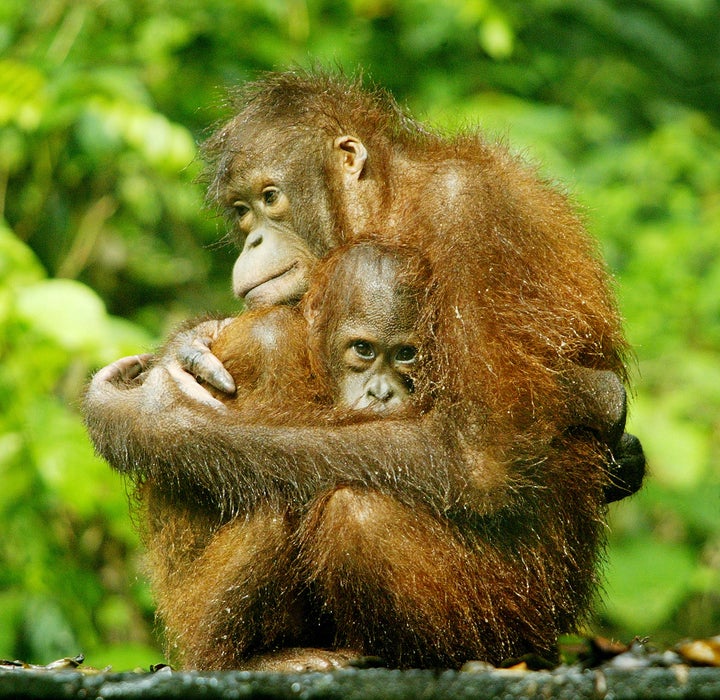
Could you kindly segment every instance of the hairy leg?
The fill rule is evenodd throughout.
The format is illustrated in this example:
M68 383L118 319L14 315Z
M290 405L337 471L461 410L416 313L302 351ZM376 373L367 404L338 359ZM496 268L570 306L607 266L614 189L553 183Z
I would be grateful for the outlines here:
M250 656L297 643L302 636L306 613L300 590L288 519L282 509L264 505L251 515L237 519L221 527L201 554L174 578L172 588L165 588L163 598L159 602L159 612L165 623L169 646L175 651L183 668L210 669L239 669Z
M343 487L325 495L312 508L300 528L300 548L311 582L337 627L335 646L355 648L367 655L376 655L392 666L459 666L467 659L482 658L498 662L510 647L503 622L492 618L499 612L486 592L501 584L505 572L492 565L481 571L478 564L482 553L470 547L450 522L437 519L421 508L410 509L391 498L374 491ZM507 615L522 604L509 592L504 598L503 611Z

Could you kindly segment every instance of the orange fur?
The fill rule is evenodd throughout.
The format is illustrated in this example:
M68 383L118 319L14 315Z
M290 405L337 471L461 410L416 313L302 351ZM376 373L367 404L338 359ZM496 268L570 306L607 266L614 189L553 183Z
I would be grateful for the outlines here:
M280 172L292 209L294 230L317 252L365 238L392 245L412 244L425 255L434 276L420 323L430 331L432 408L422 415L336 425L332 421L246 422L185 400L170 381L163 384L169 406L155 413L143 390L106 386L88 397L87 423L98 450L115 466L160 495L171 526L192 534L148 539L160 612L183 667L235 669L286 647L327 647L380 655L393 666L457 666L474 657L494 662L531 651L552 655L557 637L583 619L596 585L596 565L603 543L607 448L588 430L572 430L562 376L572 366L609 370L624 378L626 345L605 269L568 199L503 148L474 133L445 137L409 119L383 92L371 92L334 75L272 74L239 96L238 115L220 130L204 149L215 174L209 193L223 206L233 206L233 180L249 170ZM367 167L353 192L343 186L328 145L341 134L352 134L368 148ZM216 515L209 542L203 531L208 511Z

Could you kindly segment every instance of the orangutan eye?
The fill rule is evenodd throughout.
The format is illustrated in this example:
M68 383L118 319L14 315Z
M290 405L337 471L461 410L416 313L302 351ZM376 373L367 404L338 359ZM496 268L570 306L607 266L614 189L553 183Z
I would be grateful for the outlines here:
M414 362L417 356L417 349L413 346L406 345L408 346L401 346L397 351L395 357L396 362L404 364L409 364Z
M240 201L235 201L232 206L235 212L235 214L238 219L242 219L250 210L250 208L244 202Z
M276 188L268 188L263 191L262 195L264 203L270 206L274 204L278 201L280 194L279 190Z
M372 344L366 341L361 340L357 340L352 343L352 348L358 357L364 360L372 360L375 356L375 352Z

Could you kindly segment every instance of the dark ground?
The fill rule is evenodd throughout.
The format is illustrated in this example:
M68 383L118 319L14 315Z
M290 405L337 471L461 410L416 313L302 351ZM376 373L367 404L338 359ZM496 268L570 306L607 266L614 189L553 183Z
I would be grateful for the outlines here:
M720 668L695 668L682 665L667 668L625 669L581 669L577 667L561 667L552 671L485 670L476 672L365 669L349 669L330 673L276 674L241 672L204 673L163 671L155 673L87 674L77 671L0 671L0 697L15 700L49 698L188 698L221 698L370 700L430 700L443 698L497 698L620 699L720 698Z
M37 666L18 661L0 661L0 699L27 700L43 699L174 698L293 700L429 700L451 698L500 698L511 700L522 698L615 700L630 699L720 699L720 636L707 639L683 642L671 649L657 650L639 638L626 645L601 638L587 639L565 649L562 657L573 661L555 667L544 659L532 656L513 662L509 668L499 669L480 662L470 662L460 671L436 670L393 670L385 668L351 668L320 673L200 672L177 672L162 664L148 672L115 673L83 666L84 656L60 659L45 666Z

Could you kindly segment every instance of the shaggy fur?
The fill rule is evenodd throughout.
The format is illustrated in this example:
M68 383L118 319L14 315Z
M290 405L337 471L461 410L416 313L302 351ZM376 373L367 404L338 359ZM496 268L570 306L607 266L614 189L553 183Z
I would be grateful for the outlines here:
M322 647L380 656L392 666L459 666L469 658L496 662L532 651L552 656L558 634L573 629L585 614L596 583L595 570L603 539L607 448L588 430L567 430L573 423L564 395L564 377L575 366L609 370L624 378L626 346L605 269L568 199L502 147L473 132L447 137L412 121L386 94L333 75L290 72L270 75L238 94L237 116L219 130L204 149L214 175L208 193L222 207L232 208L234 183L248 173L271 173L291 201L294 229L320 257L336 246L363 238L418 247L433 270L433 284L424 307L432 328L432 409L422 415L362 422L354 425L252 423L186 399L160 367L140 387L94 386L86 398L87 426L98 451L117 469L137 480L144 505L152 576L170 645L185 668L263 667L262 656L289 648ZM352 192L342 184L332 150L333 139L345 133L360 139L369 153L362 177Z

